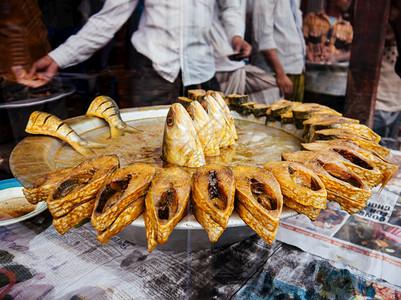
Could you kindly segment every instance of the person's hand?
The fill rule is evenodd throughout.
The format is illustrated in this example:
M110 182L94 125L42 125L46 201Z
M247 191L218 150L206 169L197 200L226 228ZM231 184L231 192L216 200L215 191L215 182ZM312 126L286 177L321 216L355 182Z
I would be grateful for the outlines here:
M292 95L293 91L293 85L291 81L287 75L285 74L281 75L277 75L276 73L276 78L277 86L279 87L280 91L280 96L282 96L287 97Z
M327 58L326 49L320 44L315 44L307 46L307 52L306 50L307 59L312 62L316 62L317 63L325 61Z
M32 78L37 72L41 72L42 76L41 77L47 82L49 82L53 77L57 75L59 67L55 61L49 56L48 55L41 58L34 63L31 68L29 72L25 77L28 78Z
M234 59L237 60L241 60L246 58L250 56L252 49L251 45L240 37L241 36L234 36L232 40L232 47L234 51L235 55L236 54Z

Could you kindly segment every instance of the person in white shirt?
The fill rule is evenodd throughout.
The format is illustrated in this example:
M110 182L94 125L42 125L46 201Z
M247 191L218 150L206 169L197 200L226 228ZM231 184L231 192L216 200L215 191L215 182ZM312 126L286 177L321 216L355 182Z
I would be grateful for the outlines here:
M152 67L167 85L175 84L180 81L182 94L188 89L214 80L215 68L212 49L209 39L209 34L213 19L215 1L218 1L218 6L222 13L222 22L234 50L244 58L250 55L251 49L250 45L243 40L245 25L241 18L240 0L172 0L168 1L146 0L137 31L132 36L131 41L137 52L144 57L139 60L142 68ZM42 70L49 80L57 74L59 68L64 68L74 65L87 59L97 50L104 46L127 20L138 4L138 0L106 0L102 9L96 14L90 17L87 23L77 34L70 37L67 41L33 64L28 76L32 75Z
M214 49L215 63L216 72L215 76L220 86L220 90L226 95L233 94L247 94L252 102L267 104L269 105L280 99L280 93L273 75L243 60L238 60L234 52L228 39L220 18L220 11L216 8L211 33L211 42ZM246 13L246 1L242 1L241 4L244 22Z
M302 31L302 13L300 9L300 0L247 0L252 10L253 35L254 39L252 45L255 50L252 54L252 63L268 72L275 74L277 84L280 89L281 93L286 99L303 102L305 56L306 52L305 47L305 43Z

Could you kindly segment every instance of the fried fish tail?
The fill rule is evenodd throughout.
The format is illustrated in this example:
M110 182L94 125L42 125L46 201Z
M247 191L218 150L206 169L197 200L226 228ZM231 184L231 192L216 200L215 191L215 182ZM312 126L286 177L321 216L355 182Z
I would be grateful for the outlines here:
M103 148L107 146L107 145L97 143L89 141L85 139L80 136L66 123L57 117L45 112L35 111L31 113L25 131L31 134L40 134L53 136L63 140L69 144L79 153L84 156L91 156L95 154L91 148Z
M125 132L132 133L138 132L139 130L125 123L121 118L118 106L115 101L111 98L107 96L98 96L93 100L88 109L86 113L87 116L92 116L101 118L105 120L109 124L111 137L112 138L123 136Z

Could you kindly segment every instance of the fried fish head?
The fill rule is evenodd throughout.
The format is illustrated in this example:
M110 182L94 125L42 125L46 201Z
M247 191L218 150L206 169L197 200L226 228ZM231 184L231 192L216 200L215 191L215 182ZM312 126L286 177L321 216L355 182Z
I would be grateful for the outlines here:
M167 162L175 165L189 167L193 168L201 166L205 164L205 157L203 149L192 120L188 113L182 105L178 103L171 104L171 106L167 115L164 130L162 149L162 159Z

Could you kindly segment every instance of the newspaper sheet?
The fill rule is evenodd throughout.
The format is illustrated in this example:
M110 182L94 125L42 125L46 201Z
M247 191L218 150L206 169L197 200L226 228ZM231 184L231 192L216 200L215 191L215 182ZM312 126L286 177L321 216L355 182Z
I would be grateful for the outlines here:
M313 221L301 214L281 220L276 239L295 246L305 251L336 262L353 266L367 273L401 287L401 175L399 170L381 192L376 187L365 208L356 214L351 215L341 209L338 203L328 201L326 209L321 211L317 219ZM401 152L393 150L389 159L400 166Z

